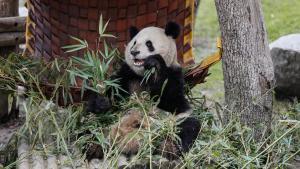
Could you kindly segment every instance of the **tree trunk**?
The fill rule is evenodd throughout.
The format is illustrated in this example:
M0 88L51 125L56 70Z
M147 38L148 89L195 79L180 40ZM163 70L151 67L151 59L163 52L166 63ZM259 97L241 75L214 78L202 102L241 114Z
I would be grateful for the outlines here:
M0 0L0 19L1 17L5 17L18 16L19 14L18 10L19 4L19 0ZM0 47L0 56L6 56L10 53L16 50L16 46L14 45L12 46Z
M260 0L215 0L220 26L222 36L223 54L223 65L225 92L225 101L228 106L228 111L225 112L224 116L227 121L233 114L233 117L238 117L242 123L254 128L257 135L260 130L256 128L259 125L263 127L269 127L270 125L272 113L272 93L274 82L274 75L272 62L269 49L266 31L264 23Z

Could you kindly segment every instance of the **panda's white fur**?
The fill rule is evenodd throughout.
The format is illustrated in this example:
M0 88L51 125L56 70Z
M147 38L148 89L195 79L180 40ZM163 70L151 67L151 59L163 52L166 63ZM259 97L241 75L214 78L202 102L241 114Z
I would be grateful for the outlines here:
M134 50L139 52L141 53L136 56L136 59L141 59L141 60L145 59L151 55L158 54L160 54L168 67L173 66L180 66L177 60L177 51L175 39L174 40L171 36L167 36L164 29L156 27L148 27L141 30L127 45L125 51L125 58L126 62L130 67L133 71L139 75L143 75L144 73L144 67L142 66L135 66L134 61L135 58L131 55L130 51ZM148 49L146 45L145 45L147 41L151 41L155 50L156 51L150 52Z

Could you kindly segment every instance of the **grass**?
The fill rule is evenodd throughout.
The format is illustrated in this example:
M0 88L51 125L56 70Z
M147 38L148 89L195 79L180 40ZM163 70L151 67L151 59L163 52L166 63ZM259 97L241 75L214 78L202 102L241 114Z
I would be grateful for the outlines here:
M268 36L270 41L273 41L281 36L292 33L299 33L300 27L299 23L300 21L300 10L299 12L300 1L296 0L262 0L263 10L264 15L265 19L265 23L267 27ZM214 0L201 0L200 6L198 10L196 25L195 36L200 36L201 38L205 38L209 37L211 38L215 38L220 35L217 14L215 7Z
M300 13L299 9L300 5L300 1L298 0L263 0L263 8L266 24L268 35L268 37L271 42L282 36L293 33L299 33L300 31Z
M300 4L300 0L262 0L263 9L265 21L266 26L269 40L271 42L284 35L294 33L300 33L300 9L299 11ZM211 52L211 51L215 50L215 39L220 36L220 33L215 5L213 0L201 0L200 6L197 17L196 21L195 34L195 41L201 38L200 43L210 43L208 44L200 44L200 46L195 49L195 52L198 60L209 54L207 51ZM198 91L204 91L205 94L208 94L208 97L216 101L223 102L224 100L224 88L223 86L224 82L222 70L222 65L223 64L219 63L210 68L211 75L207 78L207 82L195 90Z
M29 101L25 104L26 116L25 123L17 135L19 140L25 140L29 142L29 154L39 154L43 157L61 154L67 156L67 166L74 166L83 165L85 157L80 155L77 150L81 150L89 143L95 143L103 146L104 157L103 161L111 168L117 168L118 160L122 156L121 152L123 148L114 140L109 139L105 131L109 130L111 124L115 123L122 114L133 108L139 110L143 116L142 121L148 124L148 128L138 128L137 132L128 136L129 141L137 137L141 137L141 147L136 155L129 160L126 167L144 164L149 164L156 165L162 157L161 154L152 154L166 136L176 139L174 127L175 124L172 116L166 117L164 113L156 116L150 116L150 110L153 105L146 93L140 96L133 95L129 101L121 103L119 111L99 115L91 114L87 114L82 111L82 105L72 105L65 108L61 108L55 105L50 101L44 101L43 99L29 96ZM233 119L226 125L222 124L218 118L214 117L213 113L209 112L202 106L205 100L198 98L193 98L190 100L194 108L193 111L194 116L201 120L201 133L198 137L192 149L181 158L177 160L176 166L181 169L186 168L190 169L196 166L200 168L273 168L277 167L286 168L289 164L289 159L293 159L299 149L300 129L300 104L291 104L287 109L286 113L277 115L273 122L271 134L265 132L261 135L267 136L257 141L253 136L253 130L241 125L237 119ZM13 168L16 163L12 163L6 168Z

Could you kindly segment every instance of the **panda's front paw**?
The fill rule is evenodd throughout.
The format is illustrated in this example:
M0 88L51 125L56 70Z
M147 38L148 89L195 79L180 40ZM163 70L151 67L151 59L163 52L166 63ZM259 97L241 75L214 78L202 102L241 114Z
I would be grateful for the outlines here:
M99 113L104 113L108 111L112 106L110 101L109 98L96 93L94 93L89 96L88 103L86 108L86 112Z
M158 71L162 71L161 70L166 68L166 64L162 57L160 56L162 55L157 54L156 55L152 55L147 58L144 63L144 67L146 70L150 70L150 69L154 68Z

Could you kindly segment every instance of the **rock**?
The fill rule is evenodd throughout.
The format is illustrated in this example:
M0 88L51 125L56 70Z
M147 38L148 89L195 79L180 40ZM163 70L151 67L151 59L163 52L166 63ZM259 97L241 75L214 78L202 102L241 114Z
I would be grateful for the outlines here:
M300 100L300 34L292 34L290 35L284 36L280 38L271 44L270 43L271 54L273 62L275 74L276 84L275 92L277 98L289 98L296 97Z
M21 139L19 143L18 150L18 157L19 159L17 164L17 168L20 169L30 169L30 165L29 152L29 146L26 140L22 139Z
M10 144L9 144L11 140L19 129L21 127L22 123L18 120L12 120L4 124L0 124L0 163L1 163L5 164L6 162L11 160L11 158L13 158L14 151L10 148ZM7 147L8 149L8 150L6 149Z

